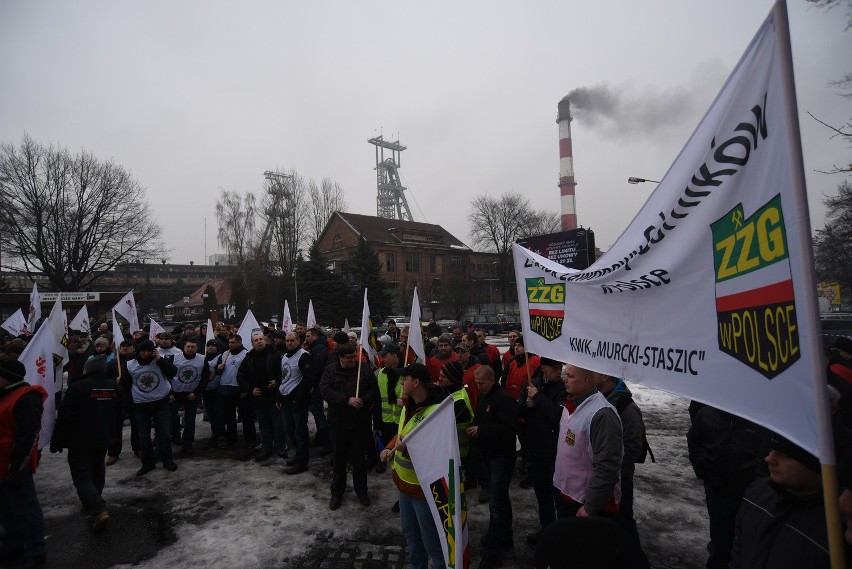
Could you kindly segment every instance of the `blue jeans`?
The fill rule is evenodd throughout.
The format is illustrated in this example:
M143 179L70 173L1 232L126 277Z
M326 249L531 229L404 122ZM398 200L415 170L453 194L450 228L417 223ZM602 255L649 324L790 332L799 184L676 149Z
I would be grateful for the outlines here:
M507 545L513 541L512 520L513 522L512 508L509 493L509 489L513 471L514 460L507 457L495 457L485 458L484 464L488 483L490 521L485 537L485 551L490 554L498 554L501 547Z
M288 400L283 402L281 411L284 423L286 433L296 443L295 456L295 464L299 466L307 466L309 459L309 436L308 427L309 399L297 400Z
M41 555L45 552L44 525L43 513L38 500L31 470L29 468L21 472L21 485L11 489L6 482L0 483L0 541L2 545L1 550L5 552L23 548L25 556Z
M135 404L134 408L139 429L139 441L141 453L141 460L144 465L155 465L155 458L150 433L151 425L153 421L158 448L160 452L163 464L173 462L171 443L171 424L170 409L167 400Z
M429 560L432 559L432 569L444 569L446 565L442 546L427 500L412 497L402 492L399 492L400 517L402 529L407 545L411 569L428 569Z
M261 442L261 453L272 452L273 448L279 456L286 456L287 452L286 441L282 416L280 412L275 405L275 401L274 396L268 395L254 396L250 394L249 398L259 425Z

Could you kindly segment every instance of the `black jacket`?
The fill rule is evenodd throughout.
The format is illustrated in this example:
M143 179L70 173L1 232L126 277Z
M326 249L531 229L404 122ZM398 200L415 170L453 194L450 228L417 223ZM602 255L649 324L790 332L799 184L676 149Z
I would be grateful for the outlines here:
M747 489L736 520L735 538L730 565L730 569L810 569L829 568L830 562L828 551L825 512L821 492L805 497L792 495L765 477L755 482Z
M557 442L562 411L567 394L564 384L561 380L547 382L540 376L533 379L535 387L539 390L533 400L533 407L527 407L527 387L523 388L521 396L518 402L520 416L525 418L525 443L535 458L555 458L557 450Z
M307 349L311 353L312 359L312 372L311 383L312 387L319 386L321 380L325 369L328 363L328 348L326 338L321 336L314 343L309 345Z
M18 471L29 456L35 444L41 429L41 420L43 412L43 404L40 392L33 391L20 397L14 406L12 411L15 429L10 459L9 472ZM9 395L18 389L30 386L27 382L21 381L0 390L0 399ZM4 478L7 473L0 473L0 481Z
M280 354L268 346L261 350L254 349L248 352L240 365L237 375L237 381L241 392L250 394L254 388L259 388L264 395L273 396L277 389L268 387L270 381L276 381L276 385L280 378Z
M58 448L83 448L92 449L105 448L117 442L120 435L117 429L119 417L123 417L124 407L124 397L118 384L104 374L86 376L82 379L70 385L64 397L58 413L54 434L51 444L51 450Z
M361 368L359 397L363 400L364 404L359 410L348 405L349 397L355 397L358 378L358 365L351 368L343 368L339 363L327 366L324 371L319 387L322 398L328 403L328 420L331 428L350 429L360 427L370 428L372 412L370 407L379 400L377 380L371 372L368 363L358 362Z
M516 444L515 440L518 421L518 413L516 403L508 393L499 384L495 382L488 394L479 393L474 419L472 424L479 427L478 436L471 439L485 458L493 458L501 456L514 461L516 454Z

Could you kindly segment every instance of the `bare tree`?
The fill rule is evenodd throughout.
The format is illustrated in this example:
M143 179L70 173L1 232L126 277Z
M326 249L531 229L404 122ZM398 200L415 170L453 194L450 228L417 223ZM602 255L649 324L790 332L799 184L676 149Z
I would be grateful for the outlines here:
M523 235L530 220L531 212L528 199L517 193L505 193L499 198L494 198L486 194L477 195L472 202L468 220L471 226L470 235L474 243L488 251L496 252L498 256L499 279L501 290L501 302L507 302L507 277L510 269L512 243Z
M541 210L531 212L525 216L525 222L522 226L518 235L517 239L521 239L558 232L561 230L561 223L560 214L553 211Z
M344 198L344 190L338 183L328 178L324 178L319 187L312 179L308 185L309 200L308 209L308 221L307 234L311 243L318 240L333 213L338 211L344 212L349 208Z
M149 259L162 255L161 228L152 218L143 187L121 166L109 161L104 162L84 150L73 156L67 149L41 145L26 135L19 147L9 143L0 144L0 222L4 237L4 267L16 270L23 269L31 278L41 272L57 291L75 291L89 286L118 263Z
M222 189L220 198L216 204L216 216L218 228L218 244L225 249L231 263L238 266L244 265L255 259L260 240L260 236L258 232L258 214L256 204L256 198L253 193L249 192L244 197L233 191L227 191Z
M280 275L292 275L300 248L306 244L304 234L309 225L306 221L309 209L308 191L311 181L304 178L294 168L286 172L275 172L267 174L266 194L263 201L263 223L264 227L261 240L262 252Z

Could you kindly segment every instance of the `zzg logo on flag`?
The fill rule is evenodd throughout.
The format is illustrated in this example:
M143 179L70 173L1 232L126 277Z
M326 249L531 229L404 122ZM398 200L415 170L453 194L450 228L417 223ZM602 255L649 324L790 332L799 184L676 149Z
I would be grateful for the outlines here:
M526 291L529 310L531 331L541 336L547 340L551 341L561 336L564 319L565 289L565 283L546 283L544 277L526 278Z
M784 371L800 358L799 338L795 307L793 286L780 196L776 196L746 219L741 203L711 225L713 240L718 341L721 350L770 379Z

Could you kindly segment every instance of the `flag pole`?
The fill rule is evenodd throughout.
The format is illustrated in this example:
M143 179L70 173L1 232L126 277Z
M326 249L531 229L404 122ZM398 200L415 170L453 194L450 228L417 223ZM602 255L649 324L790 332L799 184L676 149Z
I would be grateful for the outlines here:
M793 66L787 6L785 0L776 0L773 10L777 18L775 29L781 61L780 70L782 87L786 100L785 113L789 126L789 152L792 192L801 229L796 235L800 248L805 254L802 260L804 287L806 291L817 291L815 276L810 224L806 192L803 158ZM828 543L832 569L842 569L845 565L844 544L839 512L837 478L826 383L825 368L820 357L811 357L813 364L810 372L817 403L817 427L820 437L820 457ZM801 318L807 322L809 329L819 330L818 309L815 294L804 294L796 298L797 304L801 300L804 310ZM817 335L812 335L805 340L813 354L821 354L821 345Z
M358 351L357 349L358 356L357 363L358 367L356 385L356 392L355 397L358 398L359 396L360 389L361 369L362 371L361 359L363 352L363 348L361 344L362 343L358 343Z
M532 387L533 386L531 374L531 369L529 359L529 354L528 354L525 349L524 356L525 354L525 363L527 374L528 383L528 387Z

